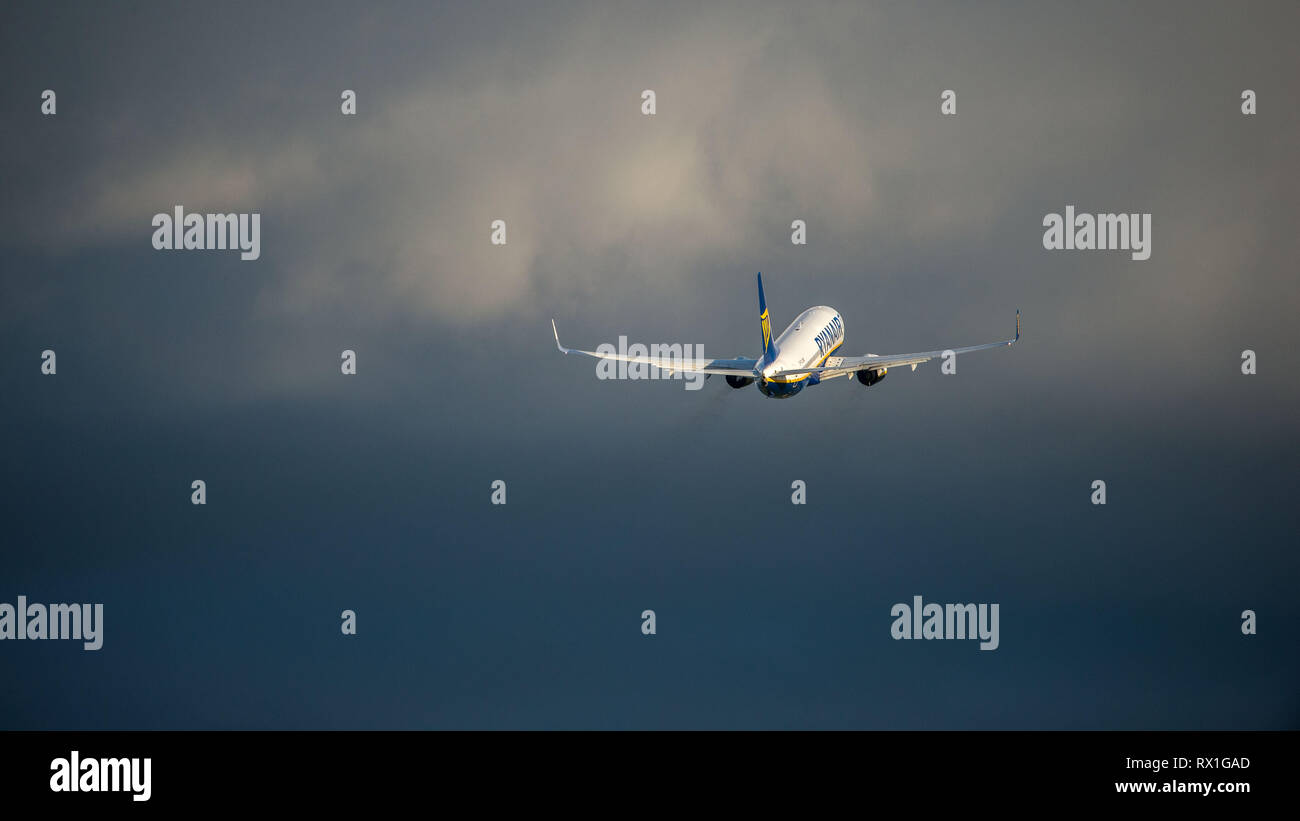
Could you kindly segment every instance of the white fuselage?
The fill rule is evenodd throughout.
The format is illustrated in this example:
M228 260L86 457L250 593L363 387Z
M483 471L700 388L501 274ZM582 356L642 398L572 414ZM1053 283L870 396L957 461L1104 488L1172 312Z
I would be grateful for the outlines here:
M775 341L775 359L761 370L764 378L776 383L796 383L809 378L807 373L772 378L771 374L794 371L802 367L816 368L822 365L830 355L842 345L845 337L844 323L839 313L832 308L825 306L817 306L805 310L787 327Z

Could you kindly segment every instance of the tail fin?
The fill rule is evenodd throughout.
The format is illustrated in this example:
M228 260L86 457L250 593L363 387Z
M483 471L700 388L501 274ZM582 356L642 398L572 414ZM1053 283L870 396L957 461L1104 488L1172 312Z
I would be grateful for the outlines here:
M759 300L759 316L761 324L763 350L761 358L761 365L766 366L774 360L776 353L772 335L770 319L765 299L760 272L757 277Z

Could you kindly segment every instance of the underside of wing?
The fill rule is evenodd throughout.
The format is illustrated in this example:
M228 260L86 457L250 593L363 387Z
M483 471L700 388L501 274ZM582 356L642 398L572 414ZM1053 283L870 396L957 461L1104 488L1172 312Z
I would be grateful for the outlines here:
M787 377L813 373L823 380L864 370L880 372L890 367L912 366L913 371L917 365L946 354L961 354L1013 345L1019 338L1019 312L1017 312L1015 337L1007 340L965 347L915 353L886 355L880 356L871 354L853 357L830 357L822 367L785 371L772 375L776 377Z
M558 338L558 331L553 320L553 330L557 347L564 354L578 354L595 358L647 365L661 369L667 374L680 373L701 373L709 375L727 375L753 378L759 375L756 371L757 359L741 357L732 359L714 359L688 358L678 355L675 350L657 355L640 355L636 356L614 352L589 351L563 347ZM671 346L679 350L681 346Z

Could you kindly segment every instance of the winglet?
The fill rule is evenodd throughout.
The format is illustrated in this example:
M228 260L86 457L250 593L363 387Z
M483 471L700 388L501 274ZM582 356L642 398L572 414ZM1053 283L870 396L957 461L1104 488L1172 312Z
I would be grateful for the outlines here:
M566 348L561 345L558 336L558 331L556 327L554 319L552 319L553 332L555 337L556 346L561 352L566 354L569 353L569 349Z
M1014 341L1018 341L1020 337L1020 312L1017 308L1016 321L1016 333ZM558 337L557 340L558 343Z

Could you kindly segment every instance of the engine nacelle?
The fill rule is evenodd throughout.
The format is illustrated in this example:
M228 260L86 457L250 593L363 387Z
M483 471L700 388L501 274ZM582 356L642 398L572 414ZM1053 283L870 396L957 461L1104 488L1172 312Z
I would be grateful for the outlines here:
M875 370L864 370L856 371L856 375L859 382L866 386L871 386L876 384L884 379L887 373L887 369Z
M733 388L738 389L746 387L750 385L755 381L751 378L730 374L725 377L728 384Z

